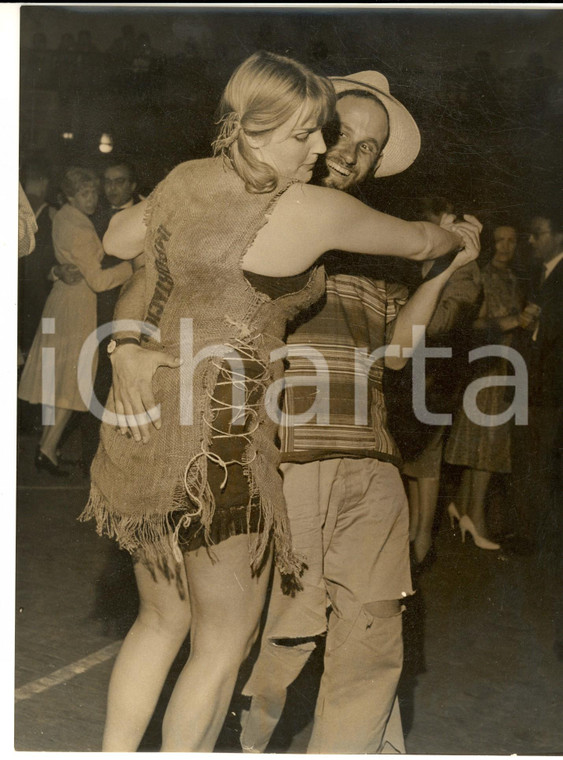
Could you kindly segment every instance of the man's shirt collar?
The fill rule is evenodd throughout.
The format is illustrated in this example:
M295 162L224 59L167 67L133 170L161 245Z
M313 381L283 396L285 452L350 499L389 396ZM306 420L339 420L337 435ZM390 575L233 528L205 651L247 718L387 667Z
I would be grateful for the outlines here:
M557 265L563 258L563 251L562 251L548 262L544 264L545 275L544 280L548 278Z
M123 205L118 207L114 206L111 206L112 213L113 212L115 212L127 209L133 206L134 204L134 200L132 197L127 203Z

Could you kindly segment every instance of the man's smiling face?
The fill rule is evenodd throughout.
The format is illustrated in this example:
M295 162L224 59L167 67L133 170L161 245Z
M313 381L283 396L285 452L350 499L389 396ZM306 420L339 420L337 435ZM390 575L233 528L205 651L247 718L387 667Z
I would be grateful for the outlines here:
M364 181L373 172L380 159L389 131L388 117L384 107L372 98L357 97L353 95L345 95L337 101L336 110L338 122L338 134L336 143L329 147L326 154L326 174L321 181L323 185L341 190L348 190Z

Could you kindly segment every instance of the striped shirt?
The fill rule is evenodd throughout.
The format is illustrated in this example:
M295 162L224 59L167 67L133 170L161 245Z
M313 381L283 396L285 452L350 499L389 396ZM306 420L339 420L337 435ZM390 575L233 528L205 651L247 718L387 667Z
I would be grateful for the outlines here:
M319 311L288 337L289 363L285 371L284 420L279 428L283 461L303 462L336 457L372 457L396 463L400 462L399 451L387 427L387 418L382 383L384 364L383 356L369 358L371 354L388 343L394 320L408 296L407 287L378 279L339 272L333 274L327 266L326 300ZM295 418L308 412L314 413L309 420Z

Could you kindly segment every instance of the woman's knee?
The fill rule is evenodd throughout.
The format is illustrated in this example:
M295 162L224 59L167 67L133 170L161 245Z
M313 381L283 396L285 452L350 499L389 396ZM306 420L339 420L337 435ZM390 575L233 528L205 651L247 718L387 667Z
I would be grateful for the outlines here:
M178 603L177 605L165 604L160 604L154 601L146 601L141 600L137 619L141 624L163 633L171 638L183 640L189 632L191 619L189 604L185 603Z
M160 574L154 575L142 562L135 562L134 567L139 597L139 609L137 620L140 624L174 638L184 639L189 631L192 617L189 598L182 591L186 584L183 575L176 578L167 578Z

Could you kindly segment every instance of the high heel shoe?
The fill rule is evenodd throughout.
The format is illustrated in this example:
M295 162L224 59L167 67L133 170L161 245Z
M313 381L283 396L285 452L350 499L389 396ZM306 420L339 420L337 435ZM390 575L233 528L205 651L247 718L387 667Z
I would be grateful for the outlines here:
M455 527L454 520L460 521L461 517L458 511L454 502L452 502L447 506L447 511L449 518L452 531Z
M34 462L37 470L44 470L54 477L68 477L69 473L65 470L61 469L59 465L55 464L50 458L41 451L40 446L37 446Z
M465 541L465 535L468 531L472 536L476 546L483 549L490 550L499 550L501 546L485 538L479 534L473 522L467 515L463 515L459 522L461 532L462 542L463 544Z

